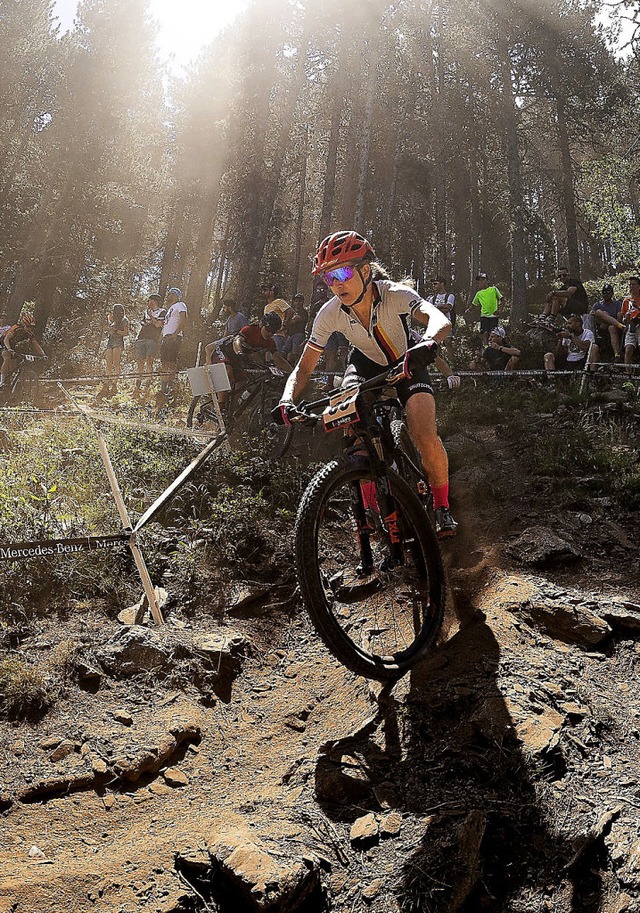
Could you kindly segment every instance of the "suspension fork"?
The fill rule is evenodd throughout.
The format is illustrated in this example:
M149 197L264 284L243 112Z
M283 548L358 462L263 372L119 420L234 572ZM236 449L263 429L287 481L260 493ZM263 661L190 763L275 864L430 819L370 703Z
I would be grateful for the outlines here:
M378 513L385 530L389 544L389 559L386 565L399 566L404 560L396 503L391 489L381 440L377 437L372 440L364 439L362 442L368 452L370 464L373 470L374 481L368 483L360 481L353 484L351 496L363 571L369 573L373 567L373 557L370 542L371 525L367 515L367 509Z

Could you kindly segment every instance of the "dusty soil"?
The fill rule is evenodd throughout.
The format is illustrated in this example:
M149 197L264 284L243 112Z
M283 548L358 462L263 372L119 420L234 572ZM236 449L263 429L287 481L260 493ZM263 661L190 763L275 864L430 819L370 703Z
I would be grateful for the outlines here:
M0 912L5 913L239 911L488 911L622 912L640 909L640 702L638 695L640 608L636 516L595 502L588 511L554 507L553 480L529 479L522 470L521 447L536 446L539 429L517 442L488 427L461 441L452 460L455 507L464 524L458 539L446 547L453 603L446 638L430 659L389 691L357 678L336 663L315 636L298 601L286 590L237 608L243 582L220 595L226 611L184 615L179 592L171 592L165 629L139 628L144 671L127 670L117 649L123 628L94 606L70 605L65 621L52 617L21 649L29 654L52 649L64 624L64 637L83 640L100 676L85 679L37 721L0 725ZM535 525L550 528L576 551L573 562L529 564L511 548L518 536ZM497 488L486 498L486 478L500 479Z

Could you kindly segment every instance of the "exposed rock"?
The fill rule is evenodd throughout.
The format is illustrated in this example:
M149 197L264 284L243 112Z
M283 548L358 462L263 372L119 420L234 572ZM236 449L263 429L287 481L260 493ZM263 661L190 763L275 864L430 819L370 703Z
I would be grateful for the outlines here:
M57 736L51 736L44 739L40 742L38 747L44 751L52 750L58 747L63 741L63 737Z
M484 813L479 810L474 810L469 813L458 827L456 833L459 854L462 865L447 906L443 909L443 913L456 913L462 906L481 874L481 858L480 849L487 822Z
M511 611L531 623L541 628L553 637L569 643L575 643L590 646L599 644L611 634L611 628L607 622L591 611L586 606L560 602L555 600L548 602L526 600L521 603L512 603L507 606Z
M179 768L173 767L166 770L163 775L167 784L173 787L180 787L188 785L189 780L185 773Z
M545 706L537 708L540 712L515 721L517 737L527 752L534 756L539 756L554 748L558 743L560 730L565 720L564 716L551 708Z
M384 879L378 878L371 882L362 889L362 896L365 901L370 902L374 900L380 893L384 886Z
M116 710L113 714L114 720L126 726L131 726L133 723L133 718L130 713L124 710Z
M321 801L339 804L354 804L369 801L373 798L372 786L366 766L357 758L347 754L338 746L329 745L322 749L316 765L315 780L315 789L317 798Z
M57 762L72 754L81 747L76 743L70 740L64 739L66 740L61 741L50 756L50 761Z
M170 649L155 630L135 626L121 628L108 641L99 655L99 659L104 668L116 677L127 677L142 672L157 672L167 671L173 666Z
M257 608L263 603L270 592L270 589L266 587L243 587L234 597L227 609L228 613L237 615L250 614L252 610Z
M352 843L360 845L373 843L377 840L379 833L379 827L376 818L372 812L357 819L353 824L350 830L350 839Z
M400 813L396 812L392 812L381 819L380 826L380 834L385 837L397 836L400 832L402 825L402 817Z
M250 909L263 913L293 913L318 884L318 867L309 859L283 858L280 848L277 855L271 853L267 847L250 833L234 830L219 836L210 847L212 860L228 882L249 905Z
M509 546L508 551L515 560L522 564L542 567L566 563L579 560L581 557L578 551L568 542L560 538L550 528L534 526L527 529Z
M619 603L609 605L600 612L601 616L611 627L615 631L622 633L629 633L635 635L640 631L640 607L635 607L629 603L623 604Z

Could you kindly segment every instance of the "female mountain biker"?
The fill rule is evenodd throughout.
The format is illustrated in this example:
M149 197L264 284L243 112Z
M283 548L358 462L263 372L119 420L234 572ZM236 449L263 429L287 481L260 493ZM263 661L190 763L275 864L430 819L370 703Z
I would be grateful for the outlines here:
M352 346L342 386L347 387L377 375L400 359L414 345L409 332L411 318L428 327L423 339L430 342L443 340L451 330L451 323L440 310L422 299L412 288L391 281L384 268L376 261L373 247L364 237L352 230L335 232L320 243L313 263L312 274L321 276L334 294L322 307L315 318L310 337L295 368L288 378L280 404L281 418L288 425L294 415L294 402L302 393L332 333L341 332ZM437 533L440 538L454 536L458 525L449 511L448 488L448 458L437 432L435 401L427 368L416 368L396 386L397 395L405 408L409 432L420 453L432 489ZM433 344L433 359L437 353L437 346Z

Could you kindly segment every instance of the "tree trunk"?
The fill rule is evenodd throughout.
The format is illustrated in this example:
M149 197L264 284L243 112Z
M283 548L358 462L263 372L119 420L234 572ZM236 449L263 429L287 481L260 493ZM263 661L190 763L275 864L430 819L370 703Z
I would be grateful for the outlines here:
M509 200L511 263L511 324L525 324L527 317L525 270L525 207L518 134L518 120L512 83L509 48L502 34L498 39L497 56L501 64L503 110L509 191Z
M293 274L294 280L294 286L293 295L298 291L300 282L300 267L302 251L304 215L306 191L306 185L308 154L309 150L309 129L305 125L304 130L304 140L302 150L300 168L300 182L295 234L295 261Z
M203 214L197 238L195 256L192 266L186 295L186 299L193 316L200 315L207 282L211 269L212 247L216 221L216 217L220 194L220 183L221 173L219 172L209 186L203 210Z
M580 262L577 232L573 166L566 120L566 110L563 98L559 93L556 98L558 144L561 157L561 188L566 228L568 267L572 277L577 278L580 274Z

